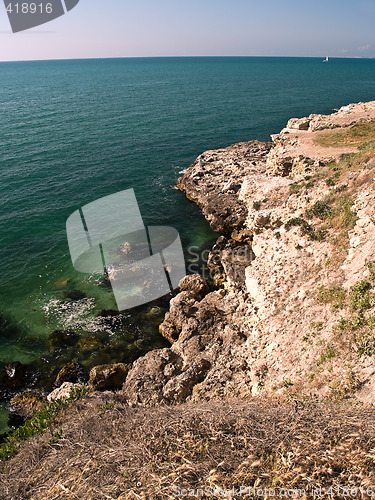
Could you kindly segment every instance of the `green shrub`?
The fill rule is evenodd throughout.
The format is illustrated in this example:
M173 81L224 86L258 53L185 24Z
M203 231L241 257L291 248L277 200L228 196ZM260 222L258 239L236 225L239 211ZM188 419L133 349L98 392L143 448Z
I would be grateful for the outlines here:
M336 286L329 287L322 285L318 290L318 297L317 295L318 302L326 304L331 304L333 310L341 309L345 307L347 298L347 294L346 290L340 287Z
M373 298L369 291L371 289L371 285L367 280L361 280L354 284L350 289L349 297L350 307L353 311L361 310L366 309L370 309L373 304Z
M325 219L331 214L332 210L329 204L324 200L318 200L312 207L306 210L306 217L310 219L314 217L315 217L319 218L323 220Z
M325 362L325 361L333 358L336 356L336 352L334 348L332 346L328 346L326 350L322 353L321 352L320 358L318 362L318 365L320 365Z
M53 420L61 410L69 404L81 398L88 390L84 387L74 389L68 398L63 398L46 404L41 410L34 414L31 419L26 421L24 425L18 428L7 437L0 447L0 460L6 460L12 457L16 452L19 447L21 441L41 433L47 429L51 430L51 437L50 441L56 442L61 438L62 432L61 430L57 432L53 433L51 428Z

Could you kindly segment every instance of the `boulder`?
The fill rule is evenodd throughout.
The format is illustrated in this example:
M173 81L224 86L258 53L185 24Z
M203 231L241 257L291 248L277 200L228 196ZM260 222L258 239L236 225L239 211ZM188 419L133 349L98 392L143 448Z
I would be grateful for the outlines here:
M53 391L47 396L47 400L50 402L61 399L68 399L74 389L82 387L82 384L75 384L68 382L64 382L61 386Z
M22 420L30 419L36 412L42 409L46 402L46 398L41 392L37 391L23 391L12 398L9 409L11 413L11 419Z
M182 366L182 359L170 349L166 348L148 352L149 353L135 361L127 377L123 387L123 392L132 404L140 403L144 405L153 405L166 400L163 396L163 389L166 383L174 376L180 373Z
M159 327L159 331L163 337L164 337L172 344L177 340L180 333L187 318L194 315L194 305L196 301L192 294L188 291L183 291L170 301L170 309L166 314L164 320Z
M195 385L201 382L204 378L211 365L206 359L200 359L194 363L180 374L170 379L163 388L163 397L170 402L176 403L184 401L191 393Z
M197 300L201 300L208 292L209 294L210 289L207 283L203 278L203 277L198 274L194 274L183 277L179 284L179 291L185 291L189 292L192 297Z
M83 383L87 381L87 375L84 368L81 364L75 362L75 363L71 362L63 366L59 372L54 383L54 387L60 387L64 382L79 383Z
M127 376L131 368L131 364L119 363L114 364L108 364L96 366L91 369L90 373L89 384L92 389L100 391L109 390L115 390L121 388L124 383Z
M293 118L289 120L287 125L287 129L292 130L303 130L307 131L309 128L310 123L311 119L304 117L306 118Z
M19 362L13 362L5 365L0 371L0 397L5 397L7 393L16 391L22 387L25 371L25 367Z

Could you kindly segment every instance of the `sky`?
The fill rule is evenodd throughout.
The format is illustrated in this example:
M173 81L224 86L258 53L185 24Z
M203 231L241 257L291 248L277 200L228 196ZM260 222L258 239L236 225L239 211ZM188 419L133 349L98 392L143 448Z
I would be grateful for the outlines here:
M47 59L164 56L288 56L375 57L375 0L166 0L80 0L76 7L61 17L41 26L19 33L12 33L5 9L0 3L0 61Z

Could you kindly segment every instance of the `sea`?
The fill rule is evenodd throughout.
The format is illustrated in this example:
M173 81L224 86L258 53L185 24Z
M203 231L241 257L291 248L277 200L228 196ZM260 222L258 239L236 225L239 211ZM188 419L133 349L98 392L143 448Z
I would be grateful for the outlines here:
M100 311L116 309L116 304L111 290L99 276L80 273L73 268L66 235L66 221L70 215L84 205L111 194L133 188L145 225L168 225L179 231L188 264L194 264L194 255L210 247L216 237L196 206L175 188L177 179L201 152L248 140L270 140L270 134L279 132L289 118L306 116L312 113L328 113L348 103L375 100L375 59L332 58L324 64L322 58L204 57L164 58L134 58L0 62L0 270L0 371L5 364L18 361L26 365L40 360L52 364L48 337L55 330L70 330L89 340L81 347L87 354L82 358L74 351L67 352L64 359L80 360L88 367L110 360L134 358L151 348L164 345L157 333L158 309L147 306L124 314L125 326L101 320ZM7 399L0 403L0 433L7 429ZM147 321L147 314L156 315L156 321ZM108 351L112 343L117 344L109 357ZM198 258L195 271L199 271L202 263Z

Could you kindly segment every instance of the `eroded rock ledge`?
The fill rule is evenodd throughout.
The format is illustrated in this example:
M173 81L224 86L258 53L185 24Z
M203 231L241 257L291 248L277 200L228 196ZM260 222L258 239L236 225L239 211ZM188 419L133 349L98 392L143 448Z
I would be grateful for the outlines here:
M250 235L244 232L244 226L247 214L247 208L239 194L245 178L266 172L266 163L268 154L272 146L271 142L265 143L257 141L251 141L232 145L224 149L208 151L200 155L181 178L177 182L177 186L187 197L198 205L209 222L213 230L225 235L231 235L235 239L241 241Z
M289 121L288 126L270 143L251 142L236 144L224 149L204 152L178 181L178 187L199 206L212 228L222 234L213 248L208 264L218 288L212 291L201 277L194 275L185 278L180 286L180 292L173 300L159 331L173 344L168 348L151 352L135 362L123 386L123 392L132 403L152 404L235 396L287 393L293 397L343 398L352 397L369 404L375 403L374 327L375 323L375 246L375 159L374 132L375 106L374 102L347 106L332 115L317 115ZM338 144L326 146L320 135L333 132L339 137ZM361 123L360 140L354 127Z

